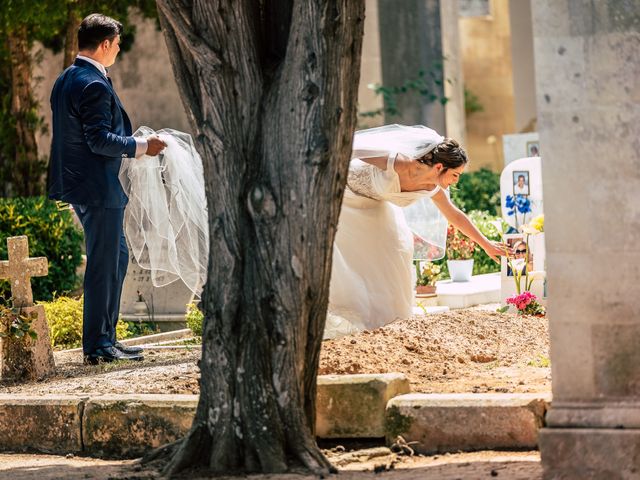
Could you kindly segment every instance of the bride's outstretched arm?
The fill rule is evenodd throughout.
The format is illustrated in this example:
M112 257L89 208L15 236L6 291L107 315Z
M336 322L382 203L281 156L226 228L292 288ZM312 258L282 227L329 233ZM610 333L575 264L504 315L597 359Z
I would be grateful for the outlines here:
M451 224L477 243L494 261L499 262L499 256L507 254L511 248L500 242L491 241L484 236L465 214L454 205L442 190L432 196L432 200L445 217Z

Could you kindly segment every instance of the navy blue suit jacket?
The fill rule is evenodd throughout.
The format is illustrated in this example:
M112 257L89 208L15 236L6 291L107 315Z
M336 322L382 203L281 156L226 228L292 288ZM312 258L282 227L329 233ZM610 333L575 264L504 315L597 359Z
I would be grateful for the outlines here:
M49 167L48 186L49 198L71 203L110 208L123 208L128 200L119 182L118 175L122 158L135 157L136 145L130 121L110 82L93 64L77 58L73 65L66 69L57 79L52 90L51 99L53 135Z

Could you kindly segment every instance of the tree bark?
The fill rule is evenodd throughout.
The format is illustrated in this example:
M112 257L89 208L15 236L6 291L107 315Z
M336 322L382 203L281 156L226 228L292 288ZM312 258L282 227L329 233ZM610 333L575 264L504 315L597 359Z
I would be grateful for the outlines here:
M78 52L78 30L82 21L82 18L80 14L81 2L69 3L67 7L67 21L65 31L64 56L63 63L63 69L65 69L71 65L72 65Z
M11 61L11 113L15 122L16 144L15 164L12 170L13 176L12 181L17 196L32 196L42 194L43 189L42 175L44 171L43 162L39 161L35 132L38 125L37 106L33 96L31 84L31 64L30 43L28 39L27 28L24 24L9 33L7 37Z
M183 440L149 457L171 453L164 473L170 475L189 467L204 468L211 472L283 472L298 466L320 475L335 470L317 447L314 434L316 379L327 307L333 242L346 178L355 120L364 14L364 0L274 0L231 2L220 0L158 0L160 18L176 77L204 165L210 232L209 277L200 302L205 314L199 404L191 431Z

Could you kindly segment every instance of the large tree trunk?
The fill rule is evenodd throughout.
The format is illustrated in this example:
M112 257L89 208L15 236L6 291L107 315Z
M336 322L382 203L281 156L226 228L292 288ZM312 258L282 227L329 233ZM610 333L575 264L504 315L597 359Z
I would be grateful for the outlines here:
M69 3L67 7L67 21L65 29L64 58L63 56L63 69L65 69L71 65L72 65L78 52L78 30L82 21L82 18L80 13L81 5L81 1Z
M8 43L11 61L11 112L15 122L16 144L15 164L12 170L12 182L17 196L30 196L42 194L43 190L42 174L44 170L43 163L38 160L38 153L35 133L38 123L37 111L31 87L31 62L30 47L26 25L21 25L8 34Z
M317 446L314 434L316 379L328 300L332 247L348 166L352 136L356 123L356 107L364 13L363 0L274 0L231 2L220 0L158 0L159 13L177 79L204 164L210 228L209 276L201 301L205 316L199 404L191 431L186 438L168 450L172 456L164 471L169 474L191 467L203 467L212 472L282 472L297 466L322 474L333 469Z

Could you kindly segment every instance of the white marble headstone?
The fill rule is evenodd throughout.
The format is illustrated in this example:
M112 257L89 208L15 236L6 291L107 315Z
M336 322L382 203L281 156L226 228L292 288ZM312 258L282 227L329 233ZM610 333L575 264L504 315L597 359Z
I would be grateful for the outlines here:
M500 177L501 205L502 215L509 225L517 230L522 225L529 222L534 217L543 213L542 181L541 170L541 157L529 157L517 159L505 167ZM518 195L523 205L515 209L507 207L509 197L515 201ZM526 213L526 204L531 211Z
M541 157L527 157L515 160L509 163L503 171L500 178L501 194L501 206L502 216L512 229L512 233L505 235L506 240L512 247L520 249L524 246L521 242L526 242L527 236L518 230L522 225L530 222L534 217L543 214L543 199L541 161ZM545 258L544 233L528 236L530 258L527 267L527 272L545 272ZM516 283L513 274L508 266L506 258L502 256L501 273L501 296L503 300L516 293ZM533 281L529 290L541 300L544 296L544 279L540 278ZM524 274L521 279L521 292L526 289ZM508 203L515 202L515 207L507 207Z
M156 287L152 284L150 272L135 263L131 254L126 278L124 282L121 300L120 313L123 319L128 321L135 320L160 322L178 322L184 320L187 306L193 299L193 294L182 281L178 280L163 287ZM148 307L144 315L138 315L134 305L138 300L139 291Z
M506 166L515 160L526 157L533 157L540 156L539 134L536 132L531 132L529 133L502 135L503 145L504 164Z

